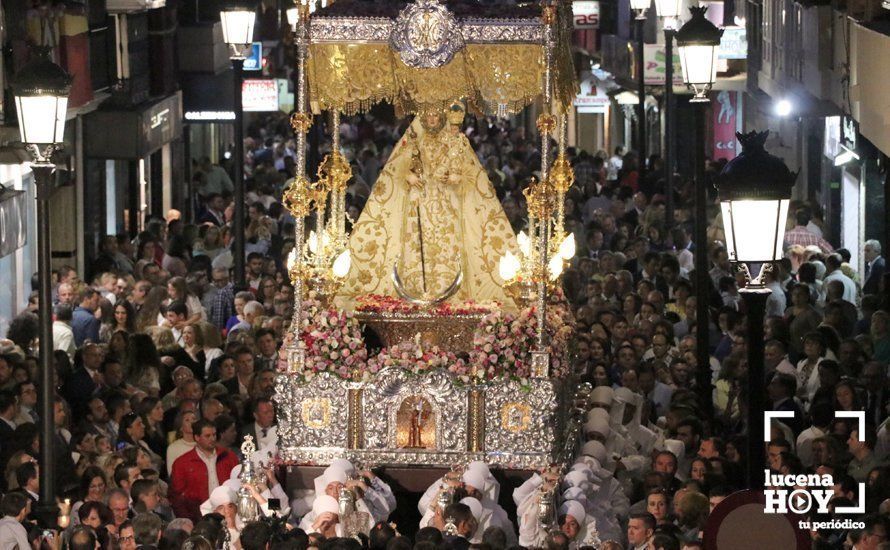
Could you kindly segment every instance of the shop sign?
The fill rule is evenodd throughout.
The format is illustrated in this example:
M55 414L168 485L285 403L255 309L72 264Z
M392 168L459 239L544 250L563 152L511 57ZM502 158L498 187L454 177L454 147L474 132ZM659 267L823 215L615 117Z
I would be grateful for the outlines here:
M724 31L718 51L718 59L724 60L735 59L746 59L748 46L747 44L746 29L742 27L729 26L724 28Z
M187 111L185 114L185 120L192 122L209 122L232 121L236 118L234 111Z
M610 104L610 100L603 87L597 85L600 81L589 71L581 71L580 93L576 97L573 103L579 114L601 114L606 112Z
M740 146L736 137L739 124L742 119L741 112L742 105L739 92L723 90L712 95L713 137L713 147L712 156L713 160L722 159L731 160L737 156Z
M263 55L262 56L263 51L262 42L253 42L248 56L244 60L243 70L248 71L261 71L263 67L262 65Z
M582 1L574 1L572 5L574 25L574 30L580 30L599 29L600 15L600 3L596 0L586 0Z
M278 85L274 79L245 79L242 84L242 107L244 112L261 112L278 111L279 107Z
M153 151L175 139L181 135L181 124L182 116L181 97L178 93L151 106L143 113L142 120L143 139L142 148L147 151Z
M644 51L644 80L646 85L659 85L663 86L665 83L666 59L666 52L663 44L645 44ZM675 44L673 52L673 81L675 85L682 85L683 83L681 63L678 51ZM635 56L631 58L631 63L636 63Z

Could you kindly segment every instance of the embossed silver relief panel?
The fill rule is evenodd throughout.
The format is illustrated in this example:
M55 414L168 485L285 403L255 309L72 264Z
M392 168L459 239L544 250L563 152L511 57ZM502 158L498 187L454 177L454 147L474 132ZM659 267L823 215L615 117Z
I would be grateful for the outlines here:
M397 449L397 415L402 402L413 396L423 397L429 402L434 412L435 432L435 446L437 451L447 450L460 451L466 449L467 425L466 391L456 386L448 373L441 370L429 372L419 376L410 374L400 368L388 368L379 372L374 382L365 385L363 407L364 449Z
M557 439L557 418L558 400L557 389L554 382L544 379L529 379L530 387L525 388L517 381L506 381L487 387L484 407L486 420L485 443L485 450L503 450L515 453L533 453L552 452Z
M346 384L336 376L328 373L322 373L315 376L306 384L293 384L291 403L291 418L294 428L293 444L297 447L346 447L348 440L348 392Z

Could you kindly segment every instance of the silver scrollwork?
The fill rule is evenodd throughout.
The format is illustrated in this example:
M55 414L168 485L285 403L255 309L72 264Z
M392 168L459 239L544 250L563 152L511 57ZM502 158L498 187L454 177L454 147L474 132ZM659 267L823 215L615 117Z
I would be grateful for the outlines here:
M365 447L369 449L396 449L397 415L400 406L405 399L414 395L422 396L428 400L434 412L436 432L435 438L437 451L462 451L466 448L467 428L466 391L456 385L453 376L442 370L432 371L419 376L411 374L399 368L387 368L378 373L375 382L366 386L364 396L363 418L364 422Z
M345 42L356 43L388 43L393 32L394 22L386 18L327 17L313 17L310 23L312 40L316 44ZM459 32L465 44L508 43L540 43L543 38L543 28L540 19L490 19L474 18L461 20Z
M401 59L407 66L415 68L434 68L447 64L464 45L459 22L440 0L418 0L403 9L393 24L390 39L390 47L400 54Z

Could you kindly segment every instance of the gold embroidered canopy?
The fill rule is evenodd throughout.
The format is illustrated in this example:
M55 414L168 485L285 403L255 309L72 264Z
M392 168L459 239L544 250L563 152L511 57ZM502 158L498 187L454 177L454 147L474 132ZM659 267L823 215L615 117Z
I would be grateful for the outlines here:
M540 5L491 8L468 2L432 0L370 2L355 0L340 0L314 14L311 18L308 69L310 100L314 111L337 110L348 113L362 112L379 102L391 102L400 113L415 113L421 110L445 108L453 99L463 97L475 110L492 115L518 112L542 94L545 70L543 43L545 26ZM577 91L569 44L571 28L571 5L560 1L554 23L556 37L552 87L557 106L570 105Z

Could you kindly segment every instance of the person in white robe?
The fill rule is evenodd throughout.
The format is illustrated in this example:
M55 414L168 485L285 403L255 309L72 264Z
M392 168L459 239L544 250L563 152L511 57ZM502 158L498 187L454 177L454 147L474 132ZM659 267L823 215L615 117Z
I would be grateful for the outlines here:
M299 526L307 532L320 532L319 528L331 529L336 525L340 524L340 531L343 531L343 525L340 521L338 500L341 489L348 487L349 478L342 463L333 463L324 470L322 475L314 479L313 483L315 489L313 502L311 510L303 516ZM366 519L367 526L362 525L360 530L367 534L376 522L366 501L353 490L354 502L354 511ZM322 514L329 512L329 500L322 497L328 497L333 500L338 514L336 520L327 515L323 518L318 517Z
M477 529L480 542L482 532L491 525L501 528L504 532L508 546L515 545L518 539L512 522L504 509L495 501L488 497L499 494L492 487L488 478L494 479L486 464L480 463L475 465L468 466L462 477L463 487L468 495L468 497L460 501L469 505L475 505L473 501L478 502L482 509L481 514L474 514L479 524ZM438 505L431 504L421 519L418 527L435 526L437 522ZM463 501L469 499L469 503Z
M327 494L321 493L314 499L312 510L301 521L299 527L307 533L318 533L327 538L354 536L348 532L345 524L341 519L338 500ZM374 521L368 512L363 517L367 518L367 524L361 526L361 531L367 534L373 527Z
M359 471L346 459L339 458L332 461L326 472L332 468L343 471L347 480L343 482L348 488L361 493L361 499L375 521L386 521L396 506L396 500L390 486L369 470ZM294 516L300 518L310 513L316 496L319 492L319 485L324 474L315 480L313 490L301 490L295 491L295 497L291 502L291 506ZM362 479L354 479L360 475Z

